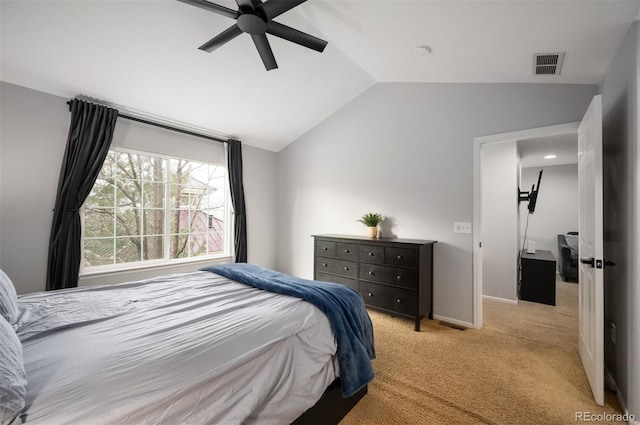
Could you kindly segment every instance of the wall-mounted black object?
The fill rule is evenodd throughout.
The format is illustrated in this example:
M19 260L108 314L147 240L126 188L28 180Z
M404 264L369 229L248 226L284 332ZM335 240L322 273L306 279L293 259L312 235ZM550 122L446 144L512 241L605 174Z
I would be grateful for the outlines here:
M529 201L528 207L529 213L532 214L535 210L537 199L539 192L543 170L540 170L537 185L532 185L531 192L526 192L520 191L520 188L518 186L518 203L525 201Z
M267 33L286 40L317 51L322 52L328 43L316 37L279 23L272 20L277 17L307 0L268 0L264 3L260 0L235 0L239 7L238 11L203 0L177 0L237 20L235 24L199 47L200 50L211 52L244 32L251 36L265 66L267 71L278 68L276 61L266 35Z

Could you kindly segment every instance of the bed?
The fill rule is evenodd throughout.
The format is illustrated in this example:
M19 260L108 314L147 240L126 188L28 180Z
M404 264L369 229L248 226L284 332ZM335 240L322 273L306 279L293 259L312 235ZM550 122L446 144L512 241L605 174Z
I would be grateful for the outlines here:
M249 265L228 265L219 270L211 269L122 284L35 293L17 297L18 306L11 324L20 341L27 383L24 407L13 424L247 424L336 423L366 392L366 384L373 376L371 365L352 363L375 357L370 322L366 310L346 309L343 316L360 327L344 337L326 305L314 305L300 298L284 294L281 281L272 293L251 282L240 283L246 275L256 274L270 287L282 277L297 290L308 283L329 293L333 303L343 304L343 297L332 292L343 286L305 281ZM345 353L345 345L355 345L357 353Z

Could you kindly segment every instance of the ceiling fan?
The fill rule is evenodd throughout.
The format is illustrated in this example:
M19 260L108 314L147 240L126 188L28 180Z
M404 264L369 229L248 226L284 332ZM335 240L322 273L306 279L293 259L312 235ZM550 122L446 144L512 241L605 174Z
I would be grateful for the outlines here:
M307 0L268 0L263 3L259 0L236 0L238 11L204 0L177 0L237 20L235 24L199 47L200 50L211 52L244 32L251 36L267 71L278 68L273 52L266 36L267 33L322 53L328 42L311 35L274 21L276 17L305 2Z

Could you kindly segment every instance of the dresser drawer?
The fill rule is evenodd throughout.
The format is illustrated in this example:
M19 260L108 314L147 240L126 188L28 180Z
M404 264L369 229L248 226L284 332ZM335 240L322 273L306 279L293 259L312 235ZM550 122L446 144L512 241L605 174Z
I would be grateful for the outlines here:
M349 278L343 276L333 275L322 273L317 272L315 276L315 280L328 282L332 282L348 286L358 291L358 280Z
M416 270L412 270L369 264L360 264L359 279L366 280L410 288L414 289L418 287L418 274Z
M414 268L417 267L417 258L418 260L417 250L414 248L406 248L386 247L385 258L385 264L404 267L410 267Z
M336 257L338 258L357 261L358 257L358 244L336 242Z
M365 263L380 264L384 264L384 247L380 246L370 245L359 245L359 257L360 261Z
M382 308L386 310L393 311L403 314L410 315L416 314L416 301L415 292L410 290L385 286L366 282L360 282L359 290L364 300L365 304L374 307Z
M336 243L332 241L320 240L316 240L316 247L317 255L324 256L335 257L336 251Z
M315 262L315 267L316 273L326 273L338 275L353 278L357 278L358 273L358 263L344 260L318 257Z

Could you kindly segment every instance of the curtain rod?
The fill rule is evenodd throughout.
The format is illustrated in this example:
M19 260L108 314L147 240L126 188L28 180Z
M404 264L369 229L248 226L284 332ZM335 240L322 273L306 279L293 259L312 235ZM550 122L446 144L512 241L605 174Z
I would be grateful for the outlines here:
M140 118L124 114L118 113L118 117L138 122L149 125L154 126L168 130L177 132L193 136L210 140L222 143L228 143L228 140L218 138L200 133L195 132L179 128ZM71 101L67 101L70 110L71 112Z

